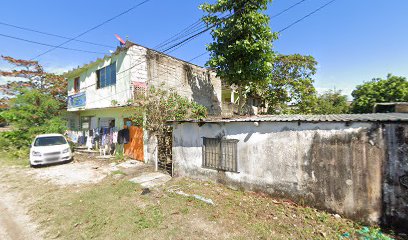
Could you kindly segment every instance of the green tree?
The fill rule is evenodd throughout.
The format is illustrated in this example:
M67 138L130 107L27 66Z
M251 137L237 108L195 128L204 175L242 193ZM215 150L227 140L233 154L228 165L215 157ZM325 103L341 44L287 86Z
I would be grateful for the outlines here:
M51 95L62 104L66 104L67 96L67 81L62 76L46 72L38 61L32 61L13 58L9 56L2 56L3 60L14 66L14 71L4 71L0 70L0 76L16 78L14 81L11 81L4 84L0 84L0 93L9 98L2 98L0 102L7 104L7 101L13 97L19 94L22 89L36 89L42 93Z
M133 112L132 119L137 125L157 135L162 134L169 129L168 121L172 120L195 119L204 119L207 115L207 109L203 106L191 101L186 98L179 95L172 89L167 89L163 86L159 87L160 88L150 87L145 94L137 95L135 101L135 108Z
M317 61L311 56L303 56L299 54L292 55L277 55L273 64L272 74L267 83L267 85L261 85L257 87L257 94L264 97L269 106L268 107L268 113L273 114L313 114L316 107L317 101L316 91L313 85L314 81L312 77L316 72Z
M26 157L28 148L35 135L45 133L63 133L67 124L61 118L60 113L65 111L67 94L67 81L61 76L44 71L43 67L36 61L30 61L17 59L7 56L2 56L3 60L14 66L14 70L10 71L0 71L0 76L17 78L13 81L10 81L4 84L0 84L0 94L4 95L0 100L0 107L4 107L7 109L1 113L1 117L5 119L12 127L12 131L4 132L0 133L0 150L5 150L18 156L22 156Z
M394 102L408 102L408 82L405 77L397 76L393 76L392 74L388 74L386 79L376 78L357 86L355 90L352 93L353 98L352 109L352 113L372 113L375 103Z
M273 40L277 39L277 34L272 32L269 26L270 18L261 12L267 9L268 4L273 0L218 0L213 4L205 3L199 7L209 15L203 17L203 21L209 26L213 27L211 34L214 41L206 47L210 52L210 59L207 63L207 66L214 68L218 76L228 84L237 86L239 98L239 113L242 113L242 109L246 101L245 90L250 84L255 85L262 84L268 81L272 72L274 57L274 53L272 50L272 44ZM221 17L221 15L227 15L227 17Z
M43 93L38 90L32 90L22 89L18 95L14 98L10 99L9 104L9 109L3 112L2 115L12 126L14 130L7 132L0 133L0 146L2 150L21 149L28 149L32 140L37 134L48 133L63 133L66 128L66 122L62 120L60 115L61 113L62 103L55 99L52 95Z
M314 113L317 114L342 114L349 113L350 109L350 107L347 101L347 96L342 94L341 91L336 91L330 90L318 96L317 105Z

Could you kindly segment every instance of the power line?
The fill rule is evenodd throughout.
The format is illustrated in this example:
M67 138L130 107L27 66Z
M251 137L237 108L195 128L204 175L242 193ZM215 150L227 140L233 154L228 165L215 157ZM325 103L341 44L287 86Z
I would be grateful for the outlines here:
M145 0L141 2L122 12L116 15L89 29L74 37L69 39L58 45L38 55L30 59L31 60L33 60L42 56L64 45L70 42L75 40L80 37L100 27L127 13L144 4L150 1L151 0Z
M45 32L29 28L15 25L3 22L0 22L0 25L2 25L19 29L32 32L50 36L65 39L69 39L71 38L60 35L46 32ZM116 47L97 43L95 43L81 40L75 39L77 40L72 40L74 41L88 44L92 45L105 47L110 48L114 48Z
M173 49L171 52L178 49L180 47L189 42L198 36L205 32L209 30L216 25L214 24L208 28L204 29L204 27L199 28L195 30L196 31L203 29L202 31L186 39L181 42L177 43L163 51L164 52L169 51L167 50ZM275 18L290 10L298 5L308 0L302 0L292 5L280 12L275 15L272 16L271 19ZM193 26L197 26L200 22L202 20L198 20L198 21L194 23L186 29L182 31L182 32L186 30L189 30L189 27ZM227 15L223 17L225 19L221 21L224 21L226 20L231 17L235 14L229 14L229 16ZM171 42L164 44L158 46L163 47L170 44ZM182 35L181 37L176 39L176 40L181 39L181 38L186 36L187 35ZM176 35L176 36L180 35L180 33ZM187 33L191 33L188 31L187 31Z
M208 27L205 29L185 39L177 43L176 43L173 45L164 50L163 52L166 52L180 45L192 40L193 39L206 32L210 30L215 25L211 25L213 26Z
M153 48L156 49L160 51L162 49L166 46L170 45L170 44L175 42L194 33L204 29L207 27L205 23L203 22L201 18L195 22L181 31Z
M275 18L290 10L291 9L304 2L308 0L302 0L294 4L282 11L272 16L271 19Z
M189 33L189 31L190 31L198 26L202 24L202 20L200 19L198 20L184 29L178 33L169 38L162 42L158 44L155 48L160 48L164 46L169 42L173 40L177 37L185 33Z
M28 28L15 25L3 22L0 22L0 26L1 25L7 26L23 30L37 33L50 36L66 39L70 39L71 38L67 37L56 34L44 32L33 29ZM88 44L105 47L112 48L116 47L114 46L107 45L96 43L80 40L72 40L74 41Z
M190 62L199 58L205 55L206 53L207 55L207 51L204 52L197 56L187 61L189 61Z
M300 22L309 17L315 13L321 10L329 5L335 1L337 0L333 0L325 4L308 14L294 22L277 32L280 33L281 33L286 30Z
M182 34L178 37L173 39L174 40L169 41L161 46L161 47L158 48L156 47L153 48L159 50L157 51L162 51L167 47L172 45L170 44L173 44L184 38L196 33L208 27L204 25L203 25L190 30Z
M95 103L100 101L103 100L114 97L115 96L129 91L129 89L125 89L125 90L118 92L114 94L108 95L110 96L103 97L99 95L98 96L102 97L94 101L87 103L90 104ZM150 80L158 79L160 77L165 74L168 74L168 72L163 72L163 73L156 75L156 76L149 79ZM197 56L187 61L191 61L205 54L201 54ZM93 84L81 89L79 90L82 90L92 86L96 85L97 84ZM170 75L174 77L174 76L170 74Z
M279 16L304 2L308 0L302 0L292 5L280 12L272 16L271 19L275 18ZM201 19L199 19L199 20L191 25L185 29L180 33L174 36L179 36L184 31L186 31L193 27L199 25L197 24L201 22ZM208 51L204 52L190 60L187 61L192 61L205 55L206 54L208 53L206 52ZM162 44L157 47L162 47L163 45ZM167 41L172 39L174 38L169 38L171 39L165 40ZM179 49L177 48L172 51ZM163 46L167 45L168 44L164 44L165 45ZM181 45L182 46L185 44Z
M213 24L205 29L185 39L175 44L174 44L163 51L161 52L164 53L165 53L181 45L183 45L195 38L204 33L208 31L213 28L216 24ZM122 73L128 71L140 64L146 62L146 61L138 63L137 63L133 65L127 69L120 72L117 74ZM224 17L220 22L226 21L227 20L239 12L236 12L232 14L229 14L229 16Z
M185 39L169 47L163 51L161 52L164 53L165 53L181 45L181 46L185 44L193 39L206 32L210 30L215 26L224 22L245 9L247 3L239 10L234 12L227 15L222 18L218 22L213 24L205 29ZM118 73L122 73L130 70L140 64L137 63L129 68Z
M197 37L202 34L210 30L215 26L220 23L224 22L229 19L235 15L239 12L243 10L244 9L242 9L238 11L227 15L222 18L221 18L220 22L213 24L210 26L199 32L194 34L195 35L190 36L183 40L179 42L174 44L163 51L164 52L166 52L182 44L184 45L186 43Z
M140 61L136 63L136 64L131 67L127 69L117 73L117 75L118 75L127 71L128 71L133 68L139 65L147 62L147 60L143 60L145 61ZM205 53L202 53L196 56L191 59L190 59L185 62L190 62L200 57L201 57L207 53L208 52L203 52ZM80 91L96 85L96 83L94 83L79 89ZM140 59L143 57L141 56L138 58ZM155 79L154 77L153 79Z
M242 9L233 13L227 15L222 18L221 19L218 23L214 24L199 32L175 44L161 52L162 53L171 52L181 47L190 41L191 41L195 38L211 29L218 24L219 24L229 19L240 12L244 10L244 8L242 8ZM143 63L147 62L147 60L145 60L136 63L128 68L117 73L118 75L122 73L126 72ZM206 53L202 53L191 60L188 61L190 61L194 60L204 55ZM200 23L200 20L194 23L188 27L186 28L188 29L192 27L190 26L196 26L199 21ZM93 84L79 90L82 90L88 88L97 84ZM180 34L179 32L176 36Z
M91 51L78 49L73 48L69 48L60 46L57 46L45 43L34 41L22 38L12 36L3 34L0 33L0 36L4 37L21 41L27 42L44 46L52 47L57 48L74 51L81 52L89 53L100 54L106 54L102 52L100 52Z

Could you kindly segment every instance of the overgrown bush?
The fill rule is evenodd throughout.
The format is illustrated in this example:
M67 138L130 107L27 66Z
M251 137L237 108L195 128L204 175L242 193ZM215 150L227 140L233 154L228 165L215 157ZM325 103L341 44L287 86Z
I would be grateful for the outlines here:
M0 133L0 149L16 157L23 158L28 156L28 150L33 139L37 134L52 133L63 133L66 129L66 122L61 117L61 109L63 109L62 103L54 99L51 95L35 90L22 90L20 94L10 101L10 108L1 114L11 126L13 130Z
M166 89L163 84L160 88L150 87L145 94L137 96L135 103L136 106L132 116L133 121L139 126L144 128L156 134L160 134L168 128L167 121L173 120L194 119L203 119L207 117L207 109L203 106L191 101L186 98L179 95L172 89Z

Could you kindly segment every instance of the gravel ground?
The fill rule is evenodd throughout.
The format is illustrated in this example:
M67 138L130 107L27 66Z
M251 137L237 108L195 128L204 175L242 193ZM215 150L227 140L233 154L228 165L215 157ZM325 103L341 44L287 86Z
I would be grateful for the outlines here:
M73 162L68 164L64 164L55 166L44 167L31 170L33 176L40 179L47 180L54 184L62 186L74 185L93 184L97 183L103 180L110 172L110 166L91 161L87 162Z
M38 227L27 214L27 210L21 199L18 192L10 190L10 187L0 182L0 239L5 240L26 240L24 239L37 240L42 239L42 233L38 229Z
M88 160L84 161L81 157L81 159L67 164L56 165L32 169L29 172L36 178L49 181L54 184L61 186L92 184L98 183L113 172L118 171L133 175L135 173L149 169L149 167L139 161L131 160L119 164L113 163L109 163L109 161L97 160Z

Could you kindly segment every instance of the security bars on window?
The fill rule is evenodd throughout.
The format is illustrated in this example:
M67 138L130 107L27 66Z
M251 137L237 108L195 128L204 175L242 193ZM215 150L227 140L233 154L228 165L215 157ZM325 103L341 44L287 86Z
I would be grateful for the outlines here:
M234 172L238 172L237 167L237 144L239 140L231 139L207 138L203 138L203 167L221 170Z

